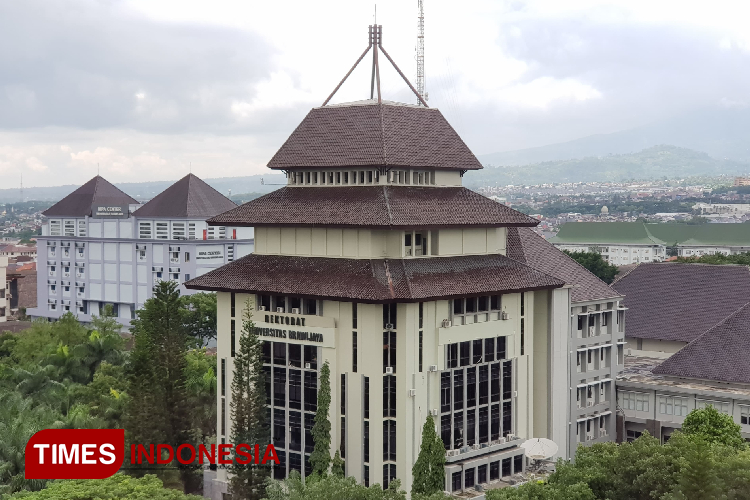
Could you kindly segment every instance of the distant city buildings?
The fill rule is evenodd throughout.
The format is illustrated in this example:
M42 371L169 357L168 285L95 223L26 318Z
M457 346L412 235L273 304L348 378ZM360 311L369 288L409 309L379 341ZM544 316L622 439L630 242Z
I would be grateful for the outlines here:
M172 280L181 283L253 251L252 228L234 228L207 226L206 219L235 207L234 203L191 173L142 206L135 200L98 175L44 212L45 220L38 241L37 305L27 312L34 318L55 319L69 311L78 316L79 320L87 322L107 304L111 305L120 322L126 327L135 316L135 312L151 295L154 284L162 280ZM181 286L181 293L191 293Z
M672 249L678 256L689 257L716 254L730 255L750 251L750 225L744 224L731 225L711 224L683 224L624 222L571 222L561 226L559 232L549 241L561 250L578 251L595 251L601 254L605 260L615 265L666 261L668 249Z

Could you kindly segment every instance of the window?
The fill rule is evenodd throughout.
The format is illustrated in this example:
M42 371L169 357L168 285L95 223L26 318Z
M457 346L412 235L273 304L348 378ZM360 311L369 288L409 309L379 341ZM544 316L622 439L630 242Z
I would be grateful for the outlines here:
M172 239L177 240L182 240L186 239L185 222L172 222Z
M185 252L184 257L184 262L190 262L190 254L189 252Z
M61 221L59 220L50 220L50 236L61 236L62 234L62 228Z
M369 377L364 377L363 402L364 407L363 410L364 418L367 419L369 418Z
M392 331L387 331L383 333L383 373L387 373L389 367L393 373L396 373L396 332Z
M687 399L679 397L659 396L659 413L667 415L686 416L688 412Z
M155 224L156 228L155 230L156 234L156 239L165 239L165 240L169 238L169 222L158 222L158 220Z
M730 410L730 403L726 402L696 399L696 409L702 409L708 406L713 406L719 413L729 414Z
M392 375L385 375L383 378L383 417L396 417L396 377Z
M750 425L750 406L745 406L739 405L740 411L740 418L741 424L746 425Z
M356 332L352 332L352 370L355 374L357 371L357 332L355 331Z

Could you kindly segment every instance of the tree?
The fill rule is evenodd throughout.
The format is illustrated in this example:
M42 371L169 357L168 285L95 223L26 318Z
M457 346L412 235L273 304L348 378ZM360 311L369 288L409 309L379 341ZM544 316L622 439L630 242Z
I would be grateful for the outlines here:
M88 371L88 381L92 380L95 373L102 362L107 362L113 365L121 365L124 361L123 351L125 342L117 333L102 333L102 330L93 330L89 336L88 341L75 347L74 353Z
M298 471L292 471L287 479L281 481L269 480L266 495L269 500L406 500L406 493L400 489L400 482L397 478L391 482L386 490L376 483L368 487L357 483L353 477L344 478L333 474L325 476L315 476L315 480L307 480L304 484ZM438 498L428 500L444 500ZM425 500L421 498L413 500Z
M245 308L242 330L239 341L239 348L234 359L233 377L231 382L232 398L230 408L232 423L231 433L233 444L245 443L252 444L269 442L270 433L265 404L265 375L263 370L262 347L252 319L251 309L248 302ZM233 498L244 500L262 499L266 480L269 475L269 466L255 463L241 464L235 460L231 466L230 492Z
M330 448L331 442L331 425L329 419L329 411L331 399L330 378L330 370L328 360L321 367L320 386L317 397L317 410L314 419L314 424L312 430L312 435L314 443L314 448L309 460L312 467L314 475L324 476L328 474L328 471L331 460Z
M571 251L565 250L564 252L574 260L584 267L599 278L606 283L612 283L618 271L617 266L612 265L605 261L599 253L595 252Z
M186 384L193 423L193 428L199 430L204 442L216 435L217 415L216 397L217 387L217 378L216 374L217 360L216 355L209 355L204 348L189 351L187 355L186 378Z
M138 479L119 473L106 479L86 480L71 480L51 482L46 489L36 492L25 492L13 495L11 499L40 500L140 500L201 500L200 496L186 495L176 490L165 488L161 480L151 474Z
M92 321L91 323L95 330L102 336L118 334L123 326L117 321L112 304L105 304L104 308L101 308L99 316L92 314Z
M216 294L212 293L201 292L189 295L182 296L181 299L185 311L184 316L184 320L187 332L191 337L195 339L197 345L201 347L206 345L212 339L216 339L217 317L217 301Z
M488 490L485 496L487 500L594 500L597 498L588 486L583 483L579 483L572 485L550 485L543 481L532 481L515 488L505 488Z
M345 475L344 467L345 463L343 459L341 458L339 450L336 450L333 460L331 469L331 473L336 476L340 477L344 477Z
M690 438L700 439L712 444L719 444L739 449L744 448L746 445L741 433L741 426L735 423L731 415L724 414L715 409L711 404L702 409L696 409L690 412L686 417L682 426L682 432Z
M132 323L131 329L134 341L134 347L130 357L129 378L129 393L130 397L125 420L125 429L133 443L162 443L171 445L175 450L180 444L191 442L191 423L188 412L178 410L187 402L186 375L186 357L188 341L183 322L180 297L176 282L162 281L155 286L153 295L137 313L137 317ZM179 464L182 480L187 490L191 492L197 480L191 467Z
M417 494L428 495L438 492L442 492L445 488L444 470L445 462L445 449L442 441L435 429L435 425L432 415L428 415L422 430L422 440L419 455L412 469L413 481L411 494L413 496Z

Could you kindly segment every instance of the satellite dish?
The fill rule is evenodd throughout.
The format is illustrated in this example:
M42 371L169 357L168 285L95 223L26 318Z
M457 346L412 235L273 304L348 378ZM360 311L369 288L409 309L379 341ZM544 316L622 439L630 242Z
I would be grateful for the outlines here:
M551 440L544 438L533 438L526 441L520 446L525 449L525 455L530 458L536 460L543 460L554 456L558 451L558 445Z

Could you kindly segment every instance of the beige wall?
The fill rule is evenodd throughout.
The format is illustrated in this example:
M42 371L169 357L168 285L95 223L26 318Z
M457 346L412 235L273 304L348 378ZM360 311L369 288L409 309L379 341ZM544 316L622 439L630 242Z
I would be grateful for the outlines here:
M259 254L357 258L367 259L376 258L401 258L406 256L404 244L406 231L395 230L290 227L257 227L255 231L255 253ZM507 229L502 228L481 228L426 230L416 230L428 239L428 249L431 249L432 255L447 256L489 254L506 254Z

